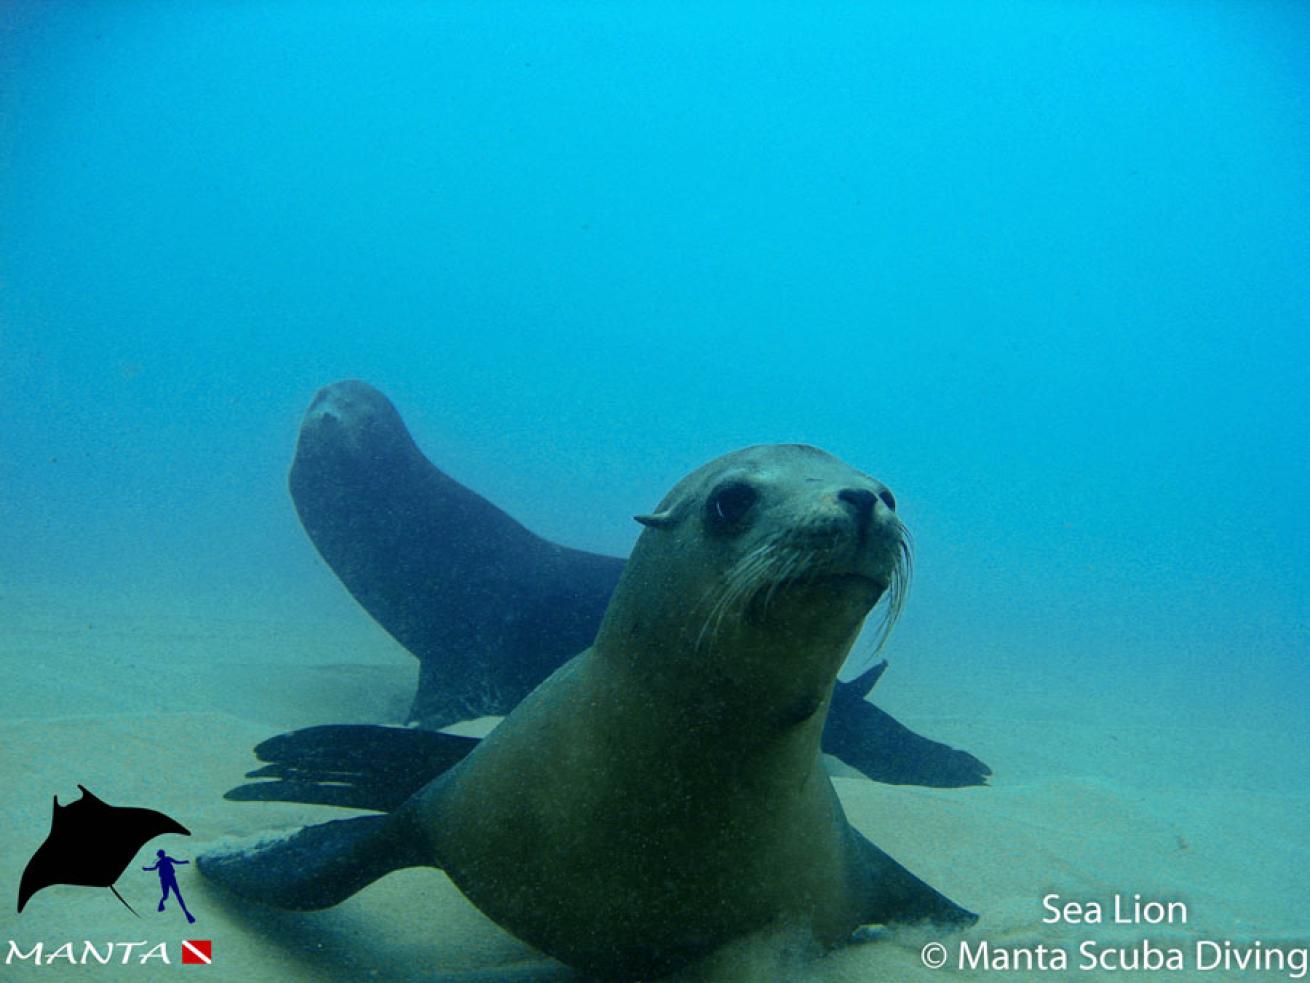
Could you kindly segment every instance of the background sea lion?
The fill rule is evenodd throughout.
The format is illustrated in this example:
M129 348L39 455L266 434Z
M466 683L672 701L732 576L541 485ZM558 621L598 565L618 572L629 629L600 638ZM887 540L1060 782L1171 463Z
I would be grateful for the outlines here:
M909 873L850 826L819 760L820 739L838 670L869 612L883 592L902 593L909 552L889 494L879 483L820 450L802 445L759 446L718 458L681 481L650 516L606 612L594 644L554 673L463 759L388 814L310 826L285 841L247 853L201 857L201 870L239 894L288 908L331 906L392 869L423 864L441 867L480 909L513 933L585 972L614 979L660 975L702 959L732 941L784 925L798 927L824 947L840 944L861 924L930 919L945 924L966 924L974 917Z
M344 380L318 391L305 414L289 476L289 488L301 522L318 551L360 604L421 662L419 682L409 719L435 727L482 716L506 714L561 663L590 644L623 567L623 560L563 547L536 536L497 507L441 472L419 450L393 405L382 393L362 382Z
M535 535L500 509L440 471L422 454L390 400L367 383L351 380L331 384L315 394L302 424L288 484L299 515L310 540L359 603L420 661L420 677L409 719L434 729L477 716L506 714L564 661L591 643L625 562L619 558L566 548ZM852 681L838 684L823 741L824 750L879 781L944 787L983 784L991 770L975 756L914 733L865 699L887 665L880 662ZM362 728L324 731L321 754L340 764L352 758L356 770L375 760L373 740ZM406 795L433 775L411 772ZM417 744L407 754L426 755L426 746Z

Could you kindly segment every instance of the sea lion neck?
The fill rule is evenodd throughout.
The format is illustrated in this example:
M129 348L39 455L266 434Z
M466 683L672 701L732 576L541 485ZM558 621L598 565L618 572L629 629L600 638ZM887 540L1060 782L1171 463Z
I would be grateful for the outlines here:
M772 702L752 691L740 689L738 680L701 678L693 685L652 676L640 663L611 659L595 647L578 657L578 702L587 706L586 727L608 745L630 745L639 731L638 746L655 749L671 773L681 773L686 762L696 763L687 773L716 776L702 792L711 797L713 783L730 777L734 782L760 769L771 776L788 775L787 781L802 781L818 760L822 732L832 694L832 682L787 703Z

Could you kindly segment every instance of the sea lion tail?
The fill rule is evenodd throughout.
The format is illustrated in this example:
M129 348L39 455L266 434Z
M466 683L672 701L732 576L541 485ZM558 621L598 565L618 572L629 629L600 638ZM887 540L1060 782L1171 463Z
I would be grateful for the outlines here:
M274 907L293 910L318 910L336 905L392 870L433 864L417 851L422 839L397 828L397 823L407 821L399 814L337 820L306 827L284 839L261 842L249 847L199 856L196 864L206 877L235 894Z
M861 921L867 924L903 924L925 922L948 928L963 928L977 921L978 916L960 906L917 877L859 833L852 830L858 842L862 862L859 866L863 876L861 887L862 914Z
M372 725L321 725L279 735L264 741L254 748L257 757L268 764L246 774L248 778L277 779L246 784L227 791L225 799L241 801L289 801L392 812L415 792L459 762L478 744L478 739L418 729Z

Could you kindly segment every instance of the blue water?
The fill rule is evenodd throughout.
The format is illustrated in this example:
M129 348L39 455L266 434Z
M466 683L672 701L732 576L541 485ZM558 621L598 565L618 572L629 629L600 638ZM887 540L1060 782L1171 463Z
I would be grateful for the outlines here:
M0 39L0 584L55 593L206 600L235 610L275 599L284 612L320 616L323 605L298 593L309 552L284 486L300 414L319 385L357 376L388 392L433 460L543 534L586 549L625 553L639 530L628 517L651 508L675 479L711 457L751 442L804 441L821 445L888 483L917 542L917 581L891 650L902 658L985 659L1040 686L1044 672L1085 674L1088 693L1162 685L1161 724L1187 716L1189 690L1219 700L1240 693L1303 727L1310 586L1310 60L1310 6L1193 1L1148 3L685 4L8 3Z

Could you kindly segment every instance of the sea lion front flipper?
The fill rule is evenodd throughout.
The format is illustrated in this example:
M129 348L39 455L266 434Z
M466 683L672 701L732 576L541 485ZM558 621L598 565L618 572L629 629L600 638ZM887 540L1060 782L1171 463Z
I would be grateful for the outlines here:
M992 770L974 755L916 734L865 698L887 667L885 660L868 669L853 681L837 683L822 737L823 749L874 780L890 784L905 784L935 787L957 787L985 784Z
M866 924L907 924L925 921L943 927L960 928L976 923L978 916L960 906L914 875L852 827L851 831L858 856L861 921Z
M196 859L200 870L208 878L237 895L271 906L291 910L317 910L334 906L389 872L407 867L431 865L431 859L420 852L423 838L407 828L410 820L402 813L379 816L363 816L306 827L284 839L264 842L248 849L202 855Z
M253 751L267 765L247 773L246 777L278 779L245 784L226 792L224 798L240 801L285 801L330 805L389 812L399 807L411 795L464 758L479 743L479 739L425 730L374 725L321 725L275 736L260 743Z

